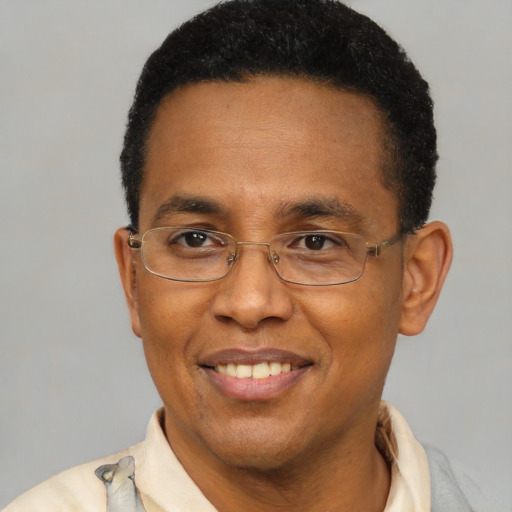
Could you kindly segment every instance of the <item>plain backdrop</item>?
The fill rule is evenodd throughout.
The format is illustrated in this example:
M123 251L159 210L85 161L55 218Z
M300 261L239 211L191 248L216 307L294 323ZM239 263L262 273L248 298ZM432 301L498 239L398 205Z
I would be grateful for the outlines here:
M148 418L160 402L147 372L140 343L131 333L112 248L114 229L127 222L120 185L118 160L127 112L141 67L149 54L176 25L213 3L206 0L0 0L0 339L1 345L0 506L49 475L81 462L121 450L143 439ZM419 439L437 447L481 475L481 481L489 483L504 503L512 503L512 98L512 1L502 0L353 0L350 4L382 24L403 45L431 85L436 111L440 153L439 176L432 217L444 220L451 227L456 251L452 268L439 304L425 333L415 338L400 338L384 396L403 412Z

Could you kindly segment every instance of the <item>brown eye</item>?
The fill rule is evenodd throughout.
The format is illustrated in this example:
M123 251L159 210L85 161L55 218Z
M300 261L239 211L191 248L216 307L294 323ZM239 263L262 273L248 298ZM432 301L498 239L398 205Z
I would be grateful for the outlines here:
M173 233L169 238L168 243L170 245L175 245L190 249L203 248L213 249L216 248L222 248L227 244L222 237L215 233L207 231L193 230L179 230Z
M196 232L190 232L182 235L181 239L190 247L199 247L203 246L208 237L204 233Z
M307 233L303 234L293 242L292 247L293 247L299 250L304 250L316 252L322 252L326 250L336 250L347 249L349 246L346 239L342 235L341 233L333 232L316 233Z
M206 246L211 245L212 241L209 239L211 238L207 233L199 231L181 231L171 236L168 242L169 245L180 245L184 247L193 248L198 248Z
M328 239L324 236L313 234L314 235L309 235L304 238L304 244L307 249L314 250L321 250L324 246L327 240Z

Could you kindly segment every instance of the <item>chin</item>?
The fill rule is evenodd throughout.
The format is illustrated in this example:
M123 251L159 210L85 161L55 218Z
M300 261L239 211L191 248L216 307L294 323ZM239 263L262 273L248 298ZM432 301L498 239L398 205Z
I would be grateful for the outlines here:
M279 473L287 471L287 468L297 466L294 462L297 459L290 452L283 453L271 448L263 447L259 446L252 449L245 447L241 451L229 450L223 450L214 454L219 461L232 468L242 471L247 471L253 473L262 473L269 474L278 472Z
M222 434L213 429L208 432L207 438L203 440L209 451L220 461L228 466L242 470L270 472L283 470L292 463L303 456L307 448L304 442L304 436L282 429L259 425L240 425L235 428L224 428Z

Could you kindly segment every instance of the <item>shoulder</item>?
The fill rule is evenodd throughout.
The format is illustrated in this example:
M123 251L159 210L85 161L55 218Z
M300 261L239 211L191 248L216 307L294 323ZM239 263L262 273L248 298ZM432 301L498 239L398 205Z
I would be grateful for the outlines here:
M498 512L504 510L481 486L477 484L474 478L468 474L466 470L457 463L449 460L447 456L439 450L428 445L424 445L429 465L431 480L432 502L432 512Z
M379 420L377 428L376 444L387 459L395 462L401 476L407 485L405 486L415 497L417 503L431 502L431 512L511 512L510 505L507 507L486 482L473 471L469 471L459 463L450 459L441 451L428 445L421 444L417 441L404 418L391 404L382 401L379 413Z
M18 497L5 508L2 512L96 512L106 509L106 494L105 485L95 472L100 467L107 464L114 464L124 457L130 455L136 458L141 457L143 449L141 443L122 452L88 462L66 470L44 481Z

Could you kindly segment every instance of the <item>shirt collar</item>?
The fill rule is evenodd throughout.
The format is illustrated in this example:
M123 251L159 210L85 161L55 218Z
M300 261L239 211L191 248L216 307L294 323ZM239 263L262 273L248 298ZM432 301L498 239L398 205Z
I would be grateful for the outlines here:
M391 483L388 498L384 512L430 512L430 477L429 468L425 452L421 444L416 440L403 416L389 403L381 401L375 441L377 447L390 466L391 470ZM162 427L163 409L159 409L152 417L149 423L143 451L138 458L137 480L145 503L150 502L153 506L148 510L165 510L169 512L217 512L189 476L173 452L166 438Z
M388 498L384 512L400 512L406 510L412 512L429 512L431 508L431 488L429 467L426 455L422 446L415 438L409 426L399 411L387 402L381 402L379 413L376 436L376 446L391 467L391 483Z

